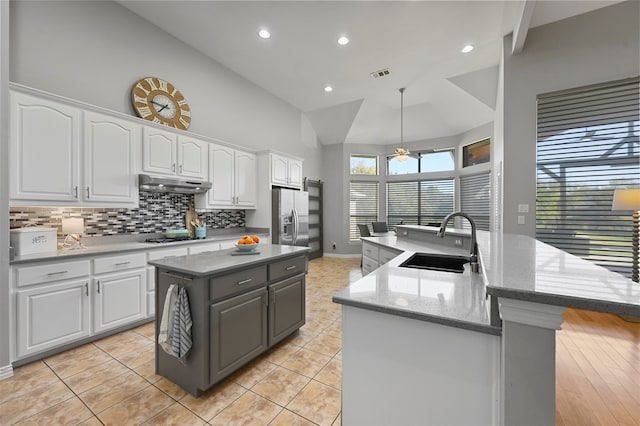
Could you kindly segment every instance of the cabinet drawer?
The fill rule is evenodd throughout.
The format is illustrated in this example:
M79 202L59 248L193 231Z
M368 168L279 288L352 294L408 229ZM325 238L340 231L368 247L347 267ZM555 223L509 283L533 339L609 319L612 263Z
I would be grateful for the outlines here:
M268 273L269 281L272 281L305 272L307 268L307 256L299 256L297 257L291 258L269 264L268 267Z
M256 267L216 277L209 280L210 292L210 299L215 300L253 288L267 282L267 270L266 265Z
M378 262L365 256L363 256L362 263L362 271L363 275L365 275L371 272L379 267L379 266Z
M382 265L388 262L392 259L399 255L399 254L403 252L384 248L380 247L382 248L379 248L379 264Z
M368 257L372 259L378 259L379 255L379 247L369 243L363 242L362 247L362 251L363 255Z
M142 267L146 265L146 257L145 253L132 253L127 255L114 256L97 258L93 260L94 264L94 273L99 274L109 272L113 272Z
M90 271L90 265L89 260L83 260L79 261L48 264L44 265L19 267L16 268L16 286L19 287L37 284L45 283L73 278L88 276Z
M188 250L186 246L181 248L167 249L155 250L149 251L148 256L148 260L157 260L165 257L174 256L179 256L188 255Z

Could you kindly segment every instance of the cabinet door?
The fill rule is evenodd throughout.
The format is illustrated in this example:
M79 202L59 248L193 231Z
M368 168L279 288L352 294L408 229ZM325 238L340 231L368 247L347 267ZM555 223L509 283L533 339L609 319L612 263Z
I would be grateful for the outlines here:
M177 172L179 176L190 177L205 180L208 178L207 162L208 157L207 148L207 143L192 138L180 136L178 140L178 168Z
M21 357L35 353L89 336L91 331L90 315L89 280L78 280L54 285L44 285L34 289L17 291L17 355Z
M79 187L79 158L81 110L56 102L17 92L10 91L10 113L9 136L10 198L18 200L32 200L77 202Z
M292 159L288 159L288 172L289 180L288 182L289 186L300 188L302 187L303 179L302 162L298 160Z
M275 154L271 154L271 183L277 185L288 185L288 161L285 157Z
M147 285L145 268L121 273L105 275L101 277L94 278L94 332L101 332L146 317Z
M129 204L137 205L138 201L138 189L135 170L136 150L140 145L141 127L137 124L93 112L84 112L84 174L83 199L87 202L103 202Z
M305 279L304 275L299 275L269 286L269 346L271 346L289 335L302 326L305 322Z
M172 133L146 126L143 129L143 170L147 172L165 175L176 175L176 151L177 135Z
M240 207L247 208L255 208L257 196L257 166L256 157L254 154L236 150L235 155L235 204Z
M213 384L267 349L267 288L261 288L241 295L210 306L210 383Z
M215 145L210 145L209 152L210 179L212 183L212 187L206 194L209 207L228 207L233 206L234 200L234 188L233 183L234 173L234 150L227 147Z

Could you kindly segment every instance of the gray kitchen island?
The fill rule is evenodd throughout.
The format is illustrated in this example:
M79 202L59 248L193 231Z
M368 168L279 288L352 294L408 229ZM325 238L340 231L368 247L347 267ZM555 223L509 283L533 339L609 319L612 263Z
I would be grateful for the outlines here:
M214 251L185 256L169 257L149 262L156 270L156 373L170 380L194 396L199 395L301 327L305 322L305 277L308 265L308 248L267 244L260 244L257 254L232 255L232 250ZM192 322L191 333L192 347L182 360L165 352L158 343L158 334L168 288L174 284L186 290Z

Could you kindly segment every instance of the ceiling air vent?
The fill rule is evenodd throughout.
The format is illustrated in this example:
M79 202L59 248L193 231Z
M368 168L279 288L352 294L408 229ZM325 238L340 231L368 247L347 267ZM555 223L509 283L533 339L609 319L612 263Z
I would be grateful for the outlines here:
M387 68L388 69L383 69L378 71L372 72L370 75L374 78L378 78L386 76L390 74L390 70Z

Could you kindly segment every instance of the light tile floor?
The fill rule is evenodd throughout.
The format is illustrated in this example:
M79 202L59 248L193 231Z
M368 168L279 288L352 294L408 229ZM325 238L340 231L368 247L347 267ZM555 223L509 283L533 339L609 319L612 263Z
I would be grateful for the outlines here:
M307 322L299 331L198 398L194 398L175 385L154 373L154 323L147 324L15 369L13 377L0 381L0 425L56 425L60 424L107 425L261 425L341 425L341 306L331 302L331 295L361 277L360 259L319 258L310 262L307 278Z

